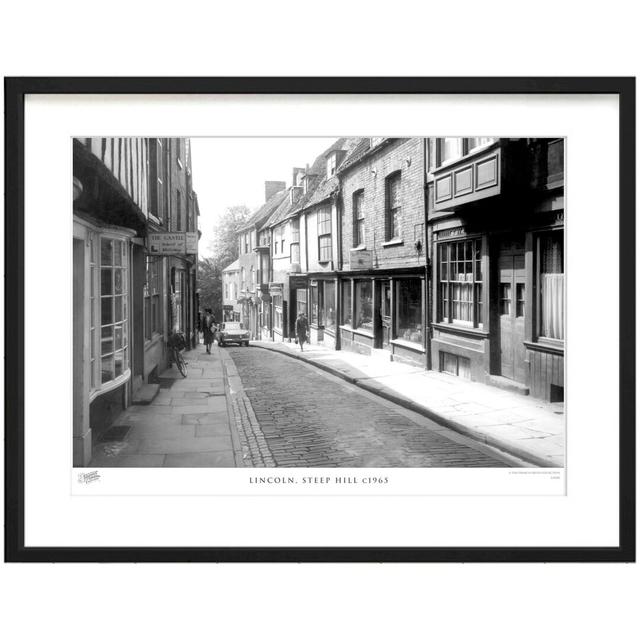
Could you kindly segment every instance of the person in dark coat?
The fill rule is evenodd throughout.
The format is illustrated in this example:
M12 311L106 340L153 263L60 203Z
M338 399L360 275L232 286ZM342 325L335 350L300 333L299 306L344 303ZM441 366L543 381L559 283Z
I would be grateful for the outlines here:
M216 328L216 321L211 308L206 308L202 323L203 337L207 355L211 353L211 345L214 339Z
M306 317L304 313L300 312L297 319L295 324L296 334L297 339L302 352L303 350L303 344L308 341L308 322Z

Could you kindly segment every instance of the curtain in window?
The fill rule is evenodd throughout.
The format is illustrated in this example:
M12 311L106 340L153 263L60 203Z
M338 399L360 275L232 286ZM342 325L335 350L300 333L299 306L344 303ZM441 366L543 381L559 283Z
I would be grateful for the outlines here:
M545 273L541 274L542 294L542 334L549 338L560 339L564 339L564 274L560 273Z

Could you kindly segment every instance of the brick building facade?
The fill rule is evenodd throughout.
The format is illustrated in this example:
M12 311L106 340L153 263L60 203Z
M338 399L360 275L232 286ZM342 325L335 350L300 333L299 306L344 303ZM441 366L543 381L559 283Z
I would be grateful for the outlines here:
M311 342L413 364L554 401L563 400L564 374L564 140L477 138L340 138L308 168L294 168L292 184L256 232L261 259L270 265L269 276L262 270L263 310L268 305L269 320L260 334L264 339L292 340L296 315L302 310L309 318Z

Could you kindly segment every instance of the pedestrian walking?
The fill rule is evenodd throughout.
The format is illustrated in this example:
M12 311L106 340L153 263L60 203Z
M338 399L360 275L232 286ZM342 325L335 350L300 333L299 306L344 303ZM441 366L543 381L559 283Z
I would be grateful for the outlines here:
M216 321L211 308L206 308L202 323L203 339L207 354L211 354L211 345L215 337L216 325Z
M304 313L300 312L296 321L295 325L296 333L296 337L298 342L300 346L301 351L303 351L303 344L308 341L308 322L306 317Z

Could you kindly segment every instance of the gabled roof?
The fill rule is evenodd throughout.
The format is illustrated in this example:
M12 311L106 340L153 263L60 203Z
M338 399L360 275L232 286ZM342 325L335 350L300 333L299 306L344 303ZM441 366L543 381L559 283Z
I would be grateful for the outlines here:
M282 203L287 196L287 190L282 190L273 195L270 199L252 214L247 220L243 226L238 229L239 232L255 226L260 227L263 223Z
M225 268L223 269L223 273L226 272L236 271L240 269L239 263L240 265L240 260L238 259L232 263Z
M326 177L326 158L331 152L343 150L347 152L340 166L346 161L357 147L362 139L360 138L340 138L317 158L308 173L316 175L307 192L294 206L287 217L292 217L307 208L320 203L328 199L337 189L339 185L339 181L337 175Z

